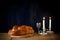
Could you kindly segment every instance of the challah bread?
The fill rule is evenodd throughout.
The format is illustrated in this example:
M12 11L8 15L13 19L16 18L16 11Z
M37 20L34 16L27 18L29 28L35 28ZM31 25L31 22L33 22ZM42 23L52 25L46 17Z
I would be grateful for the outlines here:
M23 25L19 26L15 26L17 25L13 26L13 28L8 31L8 35L11 36L19 36L23 35L32 34L34 33L34 29L30 26Z

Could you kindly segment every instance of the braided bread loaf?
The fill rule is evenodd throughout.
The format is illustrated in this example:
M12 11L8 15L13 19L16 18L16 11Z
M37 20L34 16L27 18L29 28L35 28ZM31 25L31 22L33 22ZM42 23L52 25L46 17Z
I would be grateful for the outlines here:
M32 34L34 33L34 29L30 26L23 25L19 26L15 26L17 25L13 26L13 28L8 31L8 35L11 36L19 36L23 35Z

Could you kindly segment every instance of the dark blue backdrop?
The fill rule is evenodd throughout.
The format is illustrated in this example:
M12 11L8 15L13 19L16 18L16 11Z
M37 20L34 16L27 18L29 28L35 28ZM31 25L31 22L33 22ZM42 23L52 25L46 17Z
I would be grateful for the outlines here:
M56 31L56 28L58 28L56 27L55 22L57 21L55 19L56 19L56 16L53 13L55 13L52 9L55 9L53 8L54 6L48 5L48 4L44 4L44 3L42 4L40 2L34 1L35 2L23 1L23 0L21 2L13 2L13 1L9 1L5 3L5 2L3 2L1 3L2 4L0 8L1 8L1 14L0 15L1 16L1 19L0 19L0 32L8 32L9 29L11 29L13 27L13 25L29 25L32 26L37 33L37 27L36 27L36 22L41 22L42 23L42 18L44 16L46 17L46 27L48 27L48 18L49 16L52 16L52 27L54 31ZM3 3L4 3L4 4ZM52 8L51 7L52 7ZM42 27L42 26L41 26ZM54 28L53 27L54 27Z

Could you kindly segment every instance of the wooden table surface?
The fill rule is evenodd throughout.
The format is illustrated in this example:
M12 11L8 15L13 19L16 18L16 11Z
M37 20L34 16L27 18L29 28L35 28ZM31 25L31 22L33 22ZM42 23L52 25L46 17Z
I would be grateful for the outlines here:
M9 37L7 33L0 33L0 40L60 40L60 34L53 33L51 34L43 35L39 35L35 33L33 36L29 37L22 37L24 38L16 37L12 37L12 39Z

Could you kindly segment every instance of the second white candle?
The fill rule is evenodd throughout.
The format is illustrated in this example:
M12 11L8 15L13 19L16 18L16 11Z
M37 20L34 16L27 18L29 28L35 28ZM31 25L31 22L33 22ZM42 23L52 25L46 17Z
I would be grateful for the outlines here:
M43 32L45 32L45 17L43 17Z

